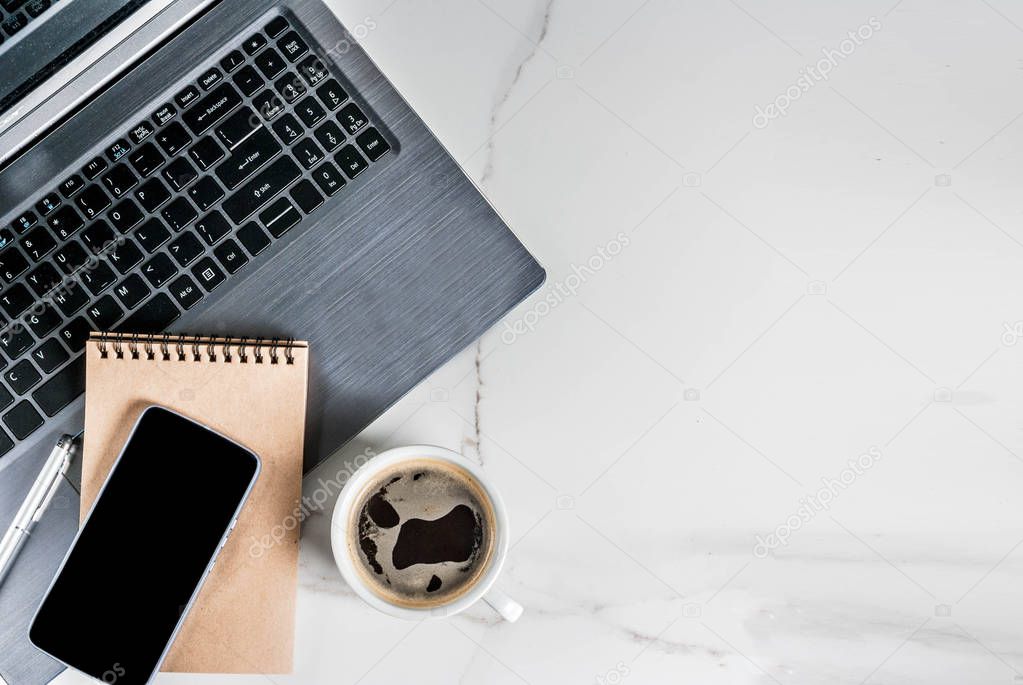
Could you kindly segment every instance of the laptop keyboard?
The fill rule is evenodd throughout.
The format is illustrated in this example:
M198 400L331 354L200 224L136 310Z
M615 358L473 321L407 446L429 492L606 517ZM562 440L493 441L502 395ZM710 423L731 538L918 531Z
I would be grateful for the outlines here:
M283 16L243 40L169 100L142 114L136 126L112 136L102 153L77 167L0 230L0 310L5 324L0 335L0 456L30 435L84 391L84 345L90 330L157 333L261 257L270 245L335 196L392 148L339 81L335 66L320 59ZM17 0L0 0L2 7Z
M0 0L0 44L5 39L13 36L27 26L29 22L37 18L53 5L56 0Z

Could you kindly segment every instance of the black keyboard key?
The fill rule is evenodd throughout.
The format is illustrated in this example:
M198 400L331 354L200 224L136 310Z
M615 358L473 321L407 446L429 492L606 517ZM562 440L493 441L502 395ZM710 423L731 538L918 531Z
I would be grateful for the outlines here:
M123 314L123 310L110 295L105 295L89 306L86 312L95 325L96 330L103 331L110 330L114 323L120 319Z
M289 26L288 22L284 17L278 16L266 24L264 28L265 31L270 38L275 38L285 31Z
M264 77L270 79L274 78L287 68L287 64L282 56L274 48L269 48L263 51L255 58L254 62Z
M56 328L62 322L62 318L58 312L49 305L44 305L43 309L33 312L24 318L31 331L38 338L42 338Z
M306 126L313 127L325 118L326 112L318 101L311 96L301 101L296 107L296 111L299 117Z
M129 162L139 176L144 177L149 176L162 166L165 160L163 155L159 151L156 146L151 143L147 143L129 155Z
M50 338L34 350L31 355L33 362L46 374L52 373L71 357L69 354L56 338Z
M114 292L127 309L133 309L144 299L149 295L150 290L141 277L137 274L132 274L125 279L115 287Z
M195 144L190 150L190 154L202 170L207 170L220 160L225 156L223 149L219 146L212 136L207 136Z
M34 298L28 289L23 285L19 283L11 286L0 295L0 306L12 320L32 305Z
M83 270L79 277L81 281L94 296L99 294L115 282L117 277L114 271L106 261L98 261L93 268Z
M296 31L291 31L276 42L278 48L285 56L289 61L294 62L304 55L308 51L308 47Z
M85 388L85 359L84 355L77 358L63 369L40 386L31 396L48 417L52 417L84 392ZM84 338L81 346L84 346Z
M296 144L293 151L298 160L305 169L310 169L324 159L324 154L316 144L314 140L310 138L306 138Z
M25 10L31 18L37 18L51 6L51 0L30 0L25 6Z
M203 254L204 250L203 246L192 232L186 232L173 241L169 247L169 252L181 266L185 266L190 263Z
M93 180L108 167L107 161L101 157L95 157L82 168L83 175L89 180Z
M156 142L167 156L174 156L191 143L192 139L183 126L178 122L174 122L159 132L156 138Z
M317 85L326 79L329 75L328 69L318 55L312 54L302 60L297 67L299 73L306 81L310 87Z
M191 85L178 93L175 97L175 101L179 108L183 108L187 107L198 99L200 94L196 87Z
M235 224L239 224L258 209L263 206L300 176L301 172L297 164L287 156L283 156L260 172L231 196L225 200L222 206L225 212Z
M53 250L57 244L52 235L42 227L37 227L21 238L20 243L21 247L33 261L38 261ZM69 224L62 222L60 225L65 228L69 228ZM73 210L71 211L80 223L81 220ZM60 234L60 231L54 226L54 230Z
M227 118L216 128L215 132L219 138L229 150L234 148L260 126L252 109L246 106L241 108Z
M220 212L214 211L197 222L195 226L196 231L208 245L214 245L225 236L230 233L231 229L229 224Z
M261 77L254 67L247 65L238 72L233 78L234 83L242 92L247 98L257 92L265 83L264 79Z
M229 274L234 274L243 266L248 262L248 258L235 241L229 239L214 249L214 254Z
M300 221L301 215L287 198L280 198L259 214L259 219L275 238L279 238L292 227Z
M183 275L176 279L169 287L171 293L177 302L179 306L186 310L190 308L201 300L204 296L202 292L189 276Z
M253 99L253 103L262 118L268 122L280 114L284 111L285 106L281 99L273 92L269 90L265 90Z
M171 323L180 316L180 312L175 306L168 295L164 293L158 293L150 300L121 323L117 329L128 332L144 334L161 332Z
M48 217L47 223L58 238L64 240L76 232L84 225L84 221L71 205L66 205L59 208ZM77 200L81 200L87 197L90 202L94 202L101 209L109 205L109 201L98 186L93 186L98 193L98 197L87 190ZM29 232L23 240L31 236L47 233L40 226ZM88 217L93 218L94 214Z
M281 141L286 145L290 145L299 139L304 132L304 129L293 114L287 113L272 125L273 130Z
M54 266L48 262L44 262L26 276L26 281L31 289L40 297L44 295L61 283L62 277Z
M9 248L0 253L0 276L8 283L13 281L29 267L29 263L22 253L15 249Z
M137 178L131 170L125 164L119 164L102 176L102 180L108 191L116 198L120 197L137 184Z
M23 440L40 427L43 423L43 419L34 408L27 400L23 400L12 408L8 413L3 416L3 422L18 440Z
M106 155L111 162L116 162L129 153L131 149L130 143L124 139L119 139L106 149Z
M245 40L242 46L247 55L251 56L264 47L267 43L267 39L262 35L258 33L255 33Z
M225 196L225 194L214 178L208 176L203 178L188 191L188 195L200 212L204 212Z
M242 64L244 63L245 58L239 51L233 50L220 61L221 66L225 72L231 72Z
M82 239L86 246L95 254L105 251L116 238L116 234L105 221L99 221L88 226L82 234Z
M302 180L292 188L290 195L297 205L301 208L304 213L308 214L323 203L323 196L316 189L312 182L306 180Z
M345 140L345 136L338 125L333 121L328 121L317 129L315 132L316 139L320 144L328 153L333 151L342 145Z
M87 188L75 199L75 203L83 213L86 219L90 220L96 217L110 205L111 201L100 185L92 184ZM54 223L61 213L71 209L69 205L58 209L47 221L61 239L65 239L83 225L81 221L73 218L68 222L73 226L78 226L69 232L68 227L58 230Z
M171 185L175 190L180 191L193 181L198 177L198 173L185 157L180 157L171 162L163 172L163 176Z
M355 148L353 145L346 145L334 158L339 167L346 173L348 177L353 179L368 167L368 164Z
M84 187L84 182L80 175L74 174L69 177L58 186L58 191L66 198L70 198L76 193Z
M148 212L153 212L171 198L171 193L163 182L158 178L152 178L137 189L134 194L144 209Z
M335 110L349 98L348 94L335 79L329 79L317 88L317 94L323 104L330 110Z
M14 233L8 229L4 228L5 229L0 229L0 248L4 248L14 243L15 238Z
M213 126L242 102L241 97L233 86L224 82L182 114L182 119L194 135L199 135Z
M234 189L250 176L276 156L282 148L265 128L261 128L237 147L229 159L216 168L216 175L230 190Z
M88 304L90 298L84 287L78 283L71 283L57 290L52 296L53 301L65 316L69 316Z
M122 234L127 232L142 221L145 216L133 200L127 199L116 206L108 213L107 217L114 228Z
M53 257L54 263L66 274L70 274L83 265L88 261L88 254L84 248L77 242L72 241L61 245L55 253Z
M91 330L91 325L83 318L79 316L69 322L59 330L58 336L71 351L76 353L84 349L88 337Z
M161 211L161 215L173 231L180 231L198 217L198 213L185 197L178 197L165 208Z
M23 233L36 224L38 220L35 214L31 211L25 211L12 222L11 227L19 234Z
M326 162L315 169L312 175L313 179L326 195L331 196L343 188L346 184L345 178L331 162Z
M56 209L61 203L61 198L55 193L48 193L41 198L37 203L35 207L37 212L44 217Z
M210 257L205 257L196 264L191 270L193 275L206 291L210 292L222 283L226 278L224 273L216 262Z
M31 362L27 360L21 360L9 369L5 371L3 375L7 385L18 395L23 395L42 380L41 376Z
M222 81L223 77L222 72L214 67L209 69L198 77L198 81L201 88L207 91Z
M132 144L137 145L153 134L155 129L151 123L147 121L141 121L134 128L129 131L128 136Z
M113 248L109 255L109 260L121 275L127 274L131 269L142 261L144 257L142 250L131 240L127 238L122 238L122 241Z
M158 126L164 126L176 116L177 111L171 103L165 103L152 115L151 120Z
M349 134L354 135L368 123L368 119L359 107L354 103L349 103L338 114L337 119Z
M0 331L0 348L9 359L15 360L32 346L35 342L24 326L17 326L13 324Z
M357 137L356 141L361 149L371 161L376 162L385 154L390 150L390 146L381 135L376 128L371 127Z
M0 410L4 409L12 404L15 399L14 395L8 390L0 385ZM0 431L0 457L12 448L14 443L5 432Z
M20 12L17 12L3 19L0 23L0 27L8 36L12 36L27 25L28 20L24 14Z
M270 245L271 241L264 231L254 222L250 222L238 230L237 236L248 252L253 256L257 255Z
M153 253L165 242L170 238L170 233L160 220L156 218L152 218L137 229L134 234L138 241L147 252Z
M289 72L274 82L274 87L283 99L288 103L293 103L306 94L306 86L295 74Z

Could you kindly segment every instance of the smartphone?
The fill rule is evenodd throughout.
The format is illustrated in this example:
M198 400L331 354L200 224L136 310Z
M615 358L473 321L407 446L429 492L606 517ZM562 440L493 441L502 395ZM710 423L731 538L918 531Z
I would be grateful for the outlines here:
M209 573L259 475L260 461L257 455L228 438L171 410L151 405L140 416L33 619L30 629L31 643L51 657L102 682L129 685L148 683L158 670L202 584Z

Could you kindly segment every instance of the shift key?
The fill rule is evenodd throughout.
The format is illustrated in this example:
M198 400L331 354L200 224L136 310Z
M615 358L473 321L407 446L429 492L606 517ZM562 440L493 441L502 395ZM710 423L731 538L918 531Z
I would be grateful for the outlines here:
M283 156L258 174L224 202L222 208L236 224L239 224L259 208L271 200L301 175L300 169L294 161L288 156Z

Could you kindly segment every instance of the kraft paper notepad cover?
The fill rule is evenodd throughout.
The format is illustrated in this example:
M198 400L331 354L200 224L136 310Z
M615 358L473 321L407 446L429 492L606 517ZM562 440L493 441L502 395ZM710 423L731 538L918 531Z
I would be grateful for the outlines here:
M82 462L81 518L85 517L139 415L149 405L165 406L220 432L257 453L263 468L232 532L180 630L161 670L172 672L245 673L291 673L300 527L291 524L300 501L309 350L305 342L277 343L249 340L92 334L87 344L85 429Z

